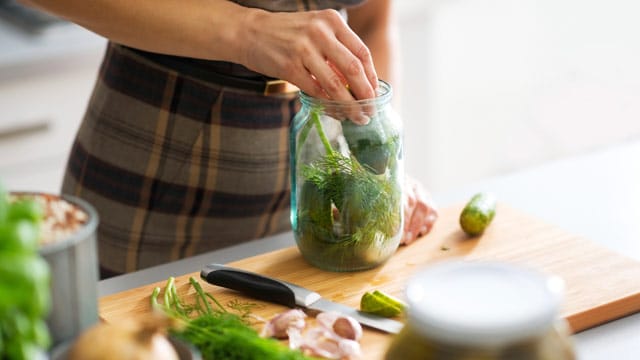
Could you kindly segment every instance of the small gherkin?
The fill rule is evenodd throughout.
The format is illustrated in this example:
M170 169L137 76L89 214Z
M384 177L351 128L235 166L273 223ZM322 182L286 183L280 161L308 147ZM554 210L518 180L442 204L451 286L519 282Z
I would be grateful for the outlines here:
M382 174L386 170L389 160L392 155L391 150L387 143L388 138L380 121L375 116L367 125L358 125L350 121L342 121L343 134L349 146L351 152L362 165L371 171L376 174Z

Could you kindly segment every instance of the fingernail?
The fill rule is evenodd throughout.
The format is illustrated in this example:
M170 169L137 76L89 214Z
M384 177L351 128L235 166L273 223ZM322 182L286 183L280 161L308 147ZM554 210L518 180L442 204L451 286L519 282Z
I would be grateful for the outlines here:
M354 121L355 122L358 124L362 125L366 125L370 122L370 118L367 116L363 114L358 114L360 115L357 115Z

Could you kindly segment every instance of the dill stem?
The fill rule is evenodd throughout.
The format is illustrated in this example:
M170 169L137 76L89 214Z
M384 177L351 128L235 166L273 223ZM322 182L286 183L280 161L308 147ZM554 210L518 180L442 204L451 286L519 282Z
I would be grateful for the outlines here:
M192 277L190 277L189 280L192 285L196 291L197 292L197 296L203 301L206 308L206 313L210 314L214 311L213 310L207 299L207 298L202 288L198 282Z
M315 125L316 129L321 140L328 154L332 153L334 150L331 145L324 131L321 123L319 114L317 111L313 111L311 115Z
M198 281L194 278L190 276L189 280L199 296L205 304L207 313L212 313L213 310L207 298L211 299L222 312L227 312L223 305L209 293L205 293Z
M185 310L177 293L177 289L175 285L175 283L173 283L171 289L167 291L170 291L171 298L173 299L175 308L178 313L184 314Z
M209 293L205 293L206 297L210 298L223 312L228 312L227 309L222 306L217 299L210 294Z
M169 290L171 285L174 281L174 279L173 277L169 277L165 286L164 297L164 306L167 308L171 308L171 295Z
M151 298L151 305L153 309L161 309L161 306L158 301L159 294L161 290L160 287L155 287L152 293Z

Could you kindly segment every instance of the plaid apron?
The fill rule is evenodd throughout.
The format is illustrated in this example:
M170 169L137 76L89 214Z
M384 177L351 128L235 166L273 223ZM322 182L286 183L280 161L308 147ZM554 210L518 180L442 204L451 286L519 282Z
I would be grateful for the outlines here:
M90 202L98 211L100 218L98 234L100 264L103 277L128 272L291 229L289 217L288 130L298 105L296 93L268 96L199 81L156 65L121 46L111 44L108 49L88 108L71 151L63 184L63 193L73 194Z

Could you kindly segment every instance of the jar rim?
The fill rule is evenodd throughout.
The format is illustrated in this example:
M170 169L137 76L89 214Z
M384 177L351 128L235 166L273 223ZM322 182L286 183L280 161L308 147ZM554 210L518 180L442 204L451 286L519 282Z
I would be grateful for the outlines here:
M308 105L313 105L327 107L345 107L373 105L380 105L385 104L391 100L393 93L391 85L384 80L378 79L378 86L376 89L376 95L374 98L355 100L339 100L325 99L311 96L303 91L300 91L300 99L303 104Z
M418 273L409 283L406 290L406 295L409 306L409 322L415 330L424 336L447 344L463 344L477 346L499 346L543 335L553 326L557 318L564 288L562 279L556 276L548 276L526 268L499 262L475 261L453 261L449 260L434 265Z

